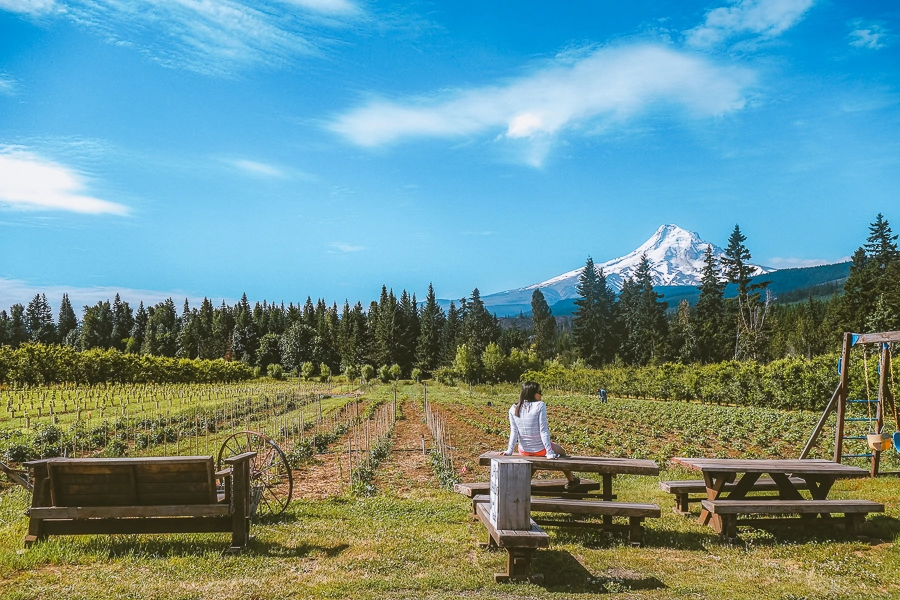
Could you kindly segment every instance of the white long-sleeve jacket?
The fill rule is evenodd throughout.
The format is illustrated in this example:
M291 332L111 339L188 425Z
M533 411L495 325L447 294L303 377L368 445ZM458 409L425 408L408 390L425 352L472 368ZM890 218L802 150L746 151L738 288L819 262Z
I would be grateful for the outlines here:
M510 437L506 454L511 455L514 451L517 440L522 450L526 452L539 452L544 449L548 458L555 458L556 456L552 449L545 402L541 401L525 401L521 407L519 416L515 416L515 404L509 409Z

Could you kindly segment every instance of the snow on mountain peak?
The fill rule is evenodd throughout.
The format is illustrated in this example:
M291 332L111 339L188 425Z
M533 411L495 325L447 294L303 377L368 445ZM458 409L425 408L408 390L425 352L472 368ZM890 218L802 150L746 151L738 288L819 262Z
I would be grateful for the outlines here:
M673 224L664 224L645 242L635 250L623 256L595 265L603 270L609 285L617 290L621 289L624 280L634 275L642 255L646 254L651 264L653 284L657 286L699 285L707 246L712 246L714 256L720 259L725 254L721 248L703 240L694 232L686 230ZM483 297L487 306L525 301L529 302L532 291L539 287L550 305L563 299L578 297L576 288L583 266L543 282L525 287ZM757 274L770 271L762 267L755 266Z

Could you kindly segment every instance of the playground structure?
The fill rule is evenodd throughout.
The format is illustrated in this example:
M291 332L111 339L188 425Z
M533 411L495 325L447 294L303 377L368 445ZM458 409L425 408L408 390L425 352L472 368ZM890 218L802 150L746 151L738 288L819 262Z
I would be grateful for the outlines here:
M831 413L836 411L834 439L833 462L839 463L848 458L870 458L870 475L874 477L881 475L900 475L900 473L887 473L879 471L881 452L891 447L891 435L883 435L885 408L891 409L896 421L897 411L892 390L892 353L889 345L900 341L900 331L858 334L848 332L844 334L841 358L838 366L840 381L824 411L800 455L801 459L808 458L810 451L823 431ZM867 345L880 345L877 397L873 400L868 392L866 399L850 399L850 371L851 349L857 345L862 346L865 365L866 388L869 389L868 372ZM848 424L868 423L868 433L847 435ZM868 443L867 450L862 452L846 452L844 446L853 441ZM865 405L867 416L863 417L849 415L849 406ZM900 435L894 435L895 448ZM900 431L900 421L897 426Z

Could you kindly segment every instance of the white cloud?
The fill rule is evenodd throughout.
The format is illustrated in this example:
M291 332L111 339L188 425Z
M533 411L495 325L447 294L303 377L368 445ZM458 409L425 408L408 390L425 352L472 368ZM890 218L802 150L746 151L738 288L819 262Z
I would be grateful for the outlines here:
M80 320L81 314L81 307L94 305L98 302L106 300L112 301L117 293L136 310L140 301L147 307L172 297L180 311L184 299L188 298L191 305L197 307L202 301L202 297L180 291L164 291L126 288L107 286L95 286L85 287L54 285L38 286L24 280L0 278L0 309L6 310L15 303L27 304L36 294L46 294L56 314L63 294L67 294ZM234 299L225 299L230 305Z
M278 168L268 164L244 159L238 159L231 161L231 164L244 171L251 174L269 177L281 178L285 176L284 172Z
M7 204L13 209L38 210L57 210L93 214L107 214L125 215L129 210L123 205L85 195L84 190L86 186L82 176L69 168L18 149L0 149L0 203Z
M366 249L364 246L354 245L338 242L334 242L329 245L333 248L341 252L347 253L356 252L362 251Z
M11 12L28 14L32 15L36 15L48 12L54 8L55 4L54 0L0 0L0 9Z
M709 11L703 24L685 32L686 40L689 45L697 47L710 47L724 42L734 36L750 34L759 36L764 39L776 37L797 23L813 4L814 0L737 0L728 7L720 7Z
M114 44L133 47L167 67L189 70L215 76L228 76L239 70L256 65L282 66L298 56L318 54L328 42L321 37L325 29L341 27L364 16L353 0L61 0L56 12L99 34ZM53 6L51 0L33 0L27 4ZM14 0L0 0L2 4L19 4Z
M807 259L791 257L773 257L766 262L766 266L777 269L801 268L840 263L849 261L850 257L846 256L836 259Z
M396 101L377 99L336 117L329 125L331 129L357 145L373 147L413 137L459 137L496 130L500 138L528 140L538 146L547 146L549 136L598 118L619 121L660 104L676 104L696 116L717 116L744 107L744 91L753 78L746 70L717 66L705 58L657 45L633 45L598 49L577 57L571 56L557 58L532 74L501 85L444 93L432 98L412 98ZM541 152L528 161L540 164Z
M873 23L867 25L858 19L850 24L854 29L849 33L850 40L850 44L855 47L871 49L879 49L885 47L888 41L891 36L881 25Z
M0 94L5 95L14 95L16 91L17 83L15 79L4 73L0 71Z

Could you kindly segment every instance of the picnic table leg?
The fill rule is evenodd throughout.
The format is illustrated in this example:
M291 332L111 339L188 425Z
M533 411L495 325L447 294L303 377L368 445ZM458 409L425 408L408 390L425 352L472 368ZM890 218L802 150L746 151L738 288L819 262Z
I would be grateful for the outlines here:
M612 482L613 474L602 474L602 497L604 501L610 501L614 500L612 488ZM603 518L603 524L608 526L612 524L612 516L606 515Z
M814 500L825 500L829 492L835 481L835 478L819 476L808 476L804 478L810 491L811 495ZM823 519L831 519L830 513L821 513L819 516ZM851 531L853 526L850 523L850 521L845 519L848 531ZM813 515L805 515L809 519Z
M642 547L642 536L643 530L642 523L644 519L643 517L629 517L629 522L630 528L629 532L630 536L629 539L632 547Z
M715 500L719 498L725 485L734 480L734 473L718 473L704 472L704 478L707 489L707 500ZM698 520L701 525L708 525L712 520L712 527L721 534L722 528L721 518L717 515L712 515L708 510L704 509L701 512Z

